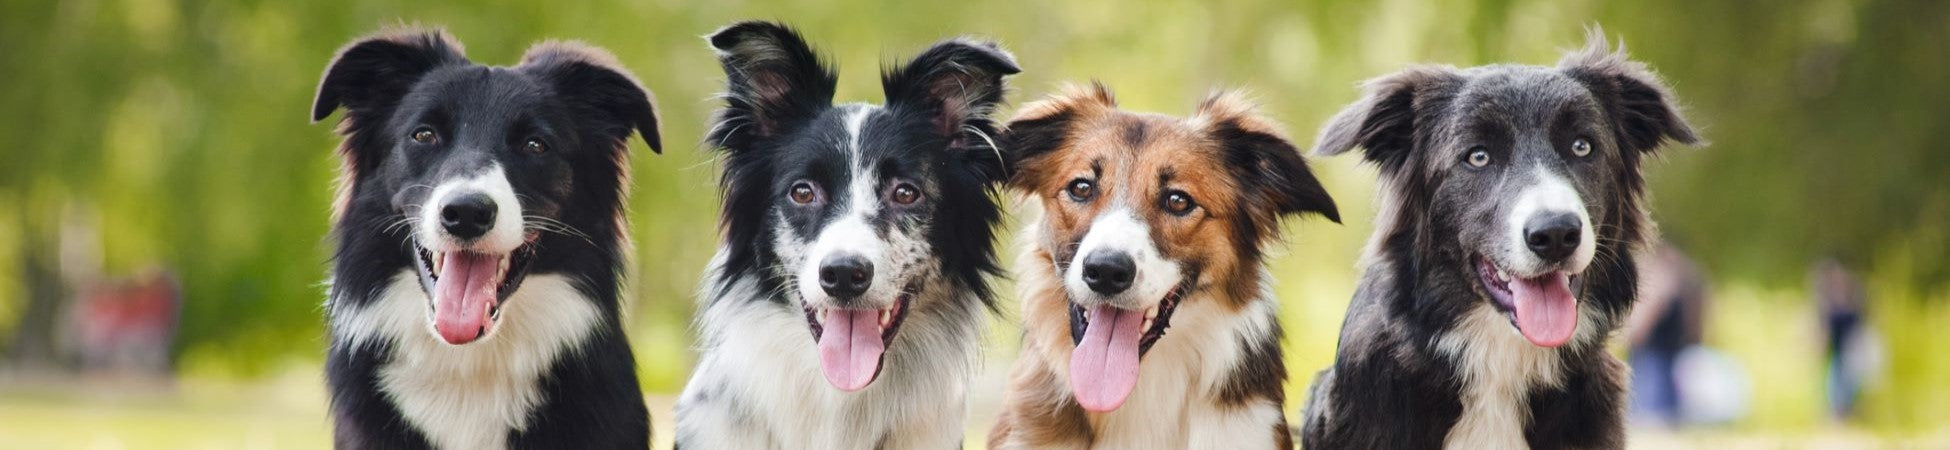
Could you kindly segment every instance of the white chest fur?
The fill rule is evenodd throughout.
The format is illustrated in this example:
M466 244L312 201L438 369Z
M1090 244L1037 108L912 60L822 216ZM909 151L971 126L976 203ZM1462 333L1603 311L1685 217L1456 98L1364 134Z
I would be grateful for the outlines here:
M1282 411L1270 402L1254 402L1239 406L1220 404L1219 397L1230 375L1248 352L1242 343L1268 340L1277 307L1269 295L1238 312L1223 312L1214 299L1188 300L1172 318L1172 327L1144 357L1140 370L1139 384L1121 408L1110 413L1093 415L1092 425L1099 439L1093 446L1100 449L1196 448L1252 449L1272 447L1271 428L1281 419ZM1067 377L1067 361L1051 365Z
M1446 435L1445 449L1528 448L1523 429L1529 421L1528 393L1535 386L1559 386L1562 382L1558 350L1533 346L1512 328L1505 316L1485 303L1467 314L1453 331L1438 338L1437 349L1457 365L1463 388L1461 394L1462 415Z
M505 304L497 331L484 341L458 346L446 344L430 332L427 309L428 300L413 272L403 270L376 300L361 308L345 307L333 311L333 331L337 345L359 346L367 339L384 339L392 343L392 358L378 369L379 387L406 418L437 447L449 449L505 449L508 432L525 428L530 410L540 401L538 381L562 352L580 345L598 323L599 311L564 276L546 275L529 276Z
M820 374L816 349L803 315L771 303L750 300L755 293L746 282L707 307L699 321L703 329L704 353L679 403L677 434L685 448L744 449L791 448L822 449L889 448L953 448L961 443L967 386L974 358L979 316L956 318L914 310L901 327L894 345L888 348L881 376L865 389L847 394L829 385Z

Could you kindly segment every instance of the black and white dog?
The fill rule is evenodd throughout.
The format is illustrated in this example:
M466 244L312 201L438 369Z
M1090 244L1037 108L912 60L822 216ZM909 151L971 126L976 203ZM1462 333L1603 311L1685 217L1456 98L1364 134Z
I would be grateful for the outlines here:
M945 41L882 75L886 105L832 104L837 76L797 33L779 24L744 21L707 36L728 75L728 89L708 140L723 149L723 244L707 272L700 314L702 357L677 406L677 445L687 449L772 448L955 448L962 442L965 393L976 356L984 309L993 305L985 277L997 271L991 229L1001 215L993 197L1007 164L991 139L997 128L989 113L1003 98L1003 76L1019 72L1012 56L991 43L958 39Z
M1346 109L1323 128L1316 152L1332 156L1362 146L1365 159L1379 167L1383 196L1375 233L1364 256L1365 271L1343 324L1336 363L1317 378L1304 416L1306 448L1623 448L1624 367L1604 349L1604 341L1621 323L1635 297L1634 254L1654 231L1645 211L1640 163L1667 140L1691 144L1699 140L1675 107L1672 93L1645 66L1609 49L1601 32L1593 30L1586 48L1566 55L1556 67L1497 65L1467 69L1416 67L1369 82L1367 97Z
M648 420L619 315L619 277L626 248L623 214L630 133L640 132L653 150L660 146L652 98L607 52L572 43L545 43L533 47L516 67L487 67L466 60L457 41L441 31L407 30L361 39L343 48L325 71L310 117L317 122L341 107L347 111L338 128L344 162L334 228L337 246L327 307L331 341L326 367L337 448L645 448L649 442Z

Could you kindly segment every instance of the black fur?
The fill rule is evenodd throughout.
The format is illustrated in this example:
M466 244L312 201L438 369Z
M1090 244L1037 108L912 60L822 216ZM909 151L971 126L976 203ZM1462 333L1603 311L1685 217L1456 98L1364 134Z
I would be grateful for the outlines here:
M795 31L781 24L755 21L731 24L707 37L726 73L725 106L717 112L706 142L722 152L722 245L706 280L706 304L700 313L704 356L678 404L677 442L680 446L747 445L773 439L831 439L775 445L832 446L830 442L899 443L901 438L929 440L961 434L960 427L890 429L876 418L841 417L839 411L894 415L887 392L945 400L962 394L939 389L959 385L934 378L966 375L945 373L939 361L977 340L982 310L996 307L986 278L997 274L992 233L1002 214L993 197L1007 165L1003 153L989 141L998 127L988 114L1003 98L1003 78L1019 71L1012 58L993 43L959 39L943 41L881 74L886 104L832 104L837 75ZM804 335L813 346L824 333L823 311L872 306L890 314L881 335L885 349L867 387L803 386L799 388L864 390L818 400L753 397L750 381L731 380L724 371L818 369L800 366L796 355L719 358L720 353L766 351L774 349L724 348L724 333L788 333ZM818 279L838 246L867 265L863 292L837 296ZM753 318L777 313L806 317L807 329L750 328ZM777 421L801 419L822 423L811 437L768 427ZM822 237L829 229L851 234Z
M1635 251L1652 231L1643 206L1642 156L1668 140L1696 144L1698 136L1679 114L1672 95L1645 67L1607 49L1601 35L1594 34L1591 46L1566 56L1558 67L1492 66L1460 70L1442 67L1417 67L1371 81L1368 95L1339 114L1323 129L1317 152L1331 155L1361 147L1366 160L1380 168L1387 213L1379 220L1370 259L1343 326L1335 364L1317 377L1305 415L1303 438L1307 448L1439 448L1464 412L1461 362L1437 349L1437 342L1457 330L1461 317L1490 301L1470 259L1479 247L1490 205L1509 200L1507 185L1522 185L1525 180L1496 166L1477 171L1456 163L1466 149L1489 149L1497 161L1547 168L1575 185L1598 232L1596 256L1583 274L1579 305L1596 308L1598 323L1580 322L1578 328L1596 327L1595 340L1575 340L1557 349L1562 386L1533 385L1527 395L1528 420L1522 434L1532 448L1623 448L1624 367L1603 349L1603 339L1622 323L1636 294ZM1587 137L1595 148L1589 158L1574 158L1553 146Z
M843 186L851 180L844 149L846 109L831 105L837 75L790 27L768 22L741 22L709 36L727 73L726 107L719 111L707 139L723 151L721 187L724 197L721 220L728 255L713 284L721 291L743 276L763 279L767 292L786 292L775 245L774 222L794 180L811 179L824 186ZM880 161L882 171L929 183L927 209L909 214L929 221L929 241L949 280L973 291L991 309L994 297L983 278L1000 272L993 250L993 226L1000 221L1000 209L992 198L1006 168L1004 155L988 141L998 126L986 113L1003 99L1002 76L1019 72L1012 58L990 44L953 39L936 45L904 65L891 68L882 77L888 104L861 129L863 159ZM791 225L805 236L830 219L831 206L845 203L847 192L831 192L827 210L788 217ZM785 303L789 297L773 296L767 300Z
M488 67L469 62L451 36L432 30L403 30L361 39L345 47L326 69L310 117L317 122L341 107L346 110L339 129L345 161L333 233L336 243L328 305L336 330L342 313L369 306L384 297L391 281L419 265L410 226L398 226L428 194L424 184L491 164L501 164L521 201L522 215L550 218L563 227L527 230L538 234L527 275L556 274L570 277L582 295L560 301L592 301L601 318L581 347L563 351L539 380L540 401L530 412L526 430L512 431L507 442L517 448L645 448L649 440L648 418L635 377L633 358L620 323L618 291L624 253L622 221L629 134L639 131L653 150L661 147L651 96L599 51L570 44L543 44L531 50L518 67ZM377 371L391 360L399 343L380 336L368 336L356 348L334 332L326 367L337 448L427 448L430 440L403 418L397 406L381 391ZM440 131L438 144L420 144L406 137L420 126ZM546 139L549 151L541 155L522 153L522 138ZM440 339L429 332L411 339Z

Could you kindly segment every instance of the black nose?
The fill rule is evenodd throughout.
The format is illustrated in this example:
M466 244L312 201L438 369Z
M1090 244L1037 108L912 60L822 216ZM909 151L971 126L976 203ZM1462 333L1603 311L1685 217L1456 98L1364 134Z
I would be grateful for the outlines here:
M1120 251L1096 251L1086 257L1083 263L1082 278L1093 291L1105 295L1114 295L1125 291L1132 285L1135 274L1135 264L1129 255Z
M441 225L450 234L461 239L472 239L484 235L493 225L496 219L497 205L491 198L483 194L475 193L454 197L441 207Z
M1547 262L1556 262L1561 261L1572 254L1580 244L1582 231L1580 219L1573 213L1543 213L1532 217L1525 224L1524 234L1527 247L1535 254Z
M858 255L845 255L826 258L819 267L819 281L822 288L828 295L840 299L849 299L862 295L872 285L874 268L870 262Z

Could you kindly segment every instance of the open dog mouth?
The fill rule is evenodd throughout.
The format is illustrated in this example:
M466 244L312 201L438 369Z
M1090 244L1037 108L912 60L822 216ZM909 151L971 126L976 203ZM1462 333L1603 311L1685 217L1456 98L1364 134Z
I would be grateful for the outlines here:
M1515 277L1483 256L1475 256L1475 270L1494 307L1508 318L1513 326L1532 344L1542 347L1558 347L1568 342L1576 331L1578 319L1577 293L1581 291L1582 275L1560 271L1552 271L1536 277L1526 278Z
M524 279L534 254L534 244L525 244L506 254L491 254L468 251L450 252L436 252L415 244L423 286L429 294L429 307L435 332L447 343L457 345L471 343L490 333L499 319L502 304Z
M1072 338L1076 347L1072 355L1070 370L1070 384L1077 401L1084 409L1095 412L1109 412L1121 406L1135 387L1140 359L1165 333L1170 326L1170 319L1196 277L1187 277L1185 281L1175 286L1155 305L1142 311L1120 309L1105 303L1086 309L1071 301L1069 311Z
M885 348L890 345L909 312L913 297L919 286L910 285L900 291L895 300L887 309L860 309L816 308L802 300L804 312L820 354L821 368L828 383L845 392L854 392L865 388L877 378L883 365Z

